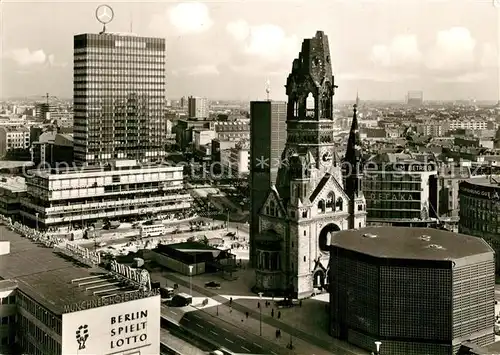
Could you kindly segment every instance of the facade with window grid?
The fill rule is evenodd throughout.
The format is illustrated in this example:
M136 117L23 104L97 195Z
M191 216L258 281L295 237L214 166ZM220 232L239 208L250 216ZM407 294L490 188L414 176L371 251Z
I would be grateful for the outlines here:
M145 215L156 216L160 218L167 215L184 214L191 206L192 197L184 187L183 176L183 168L160 165L140 165L133 161L119 161L102 168L92 167L69 169L55 169L30 171L26 179L27 189L26 197L21 199L22 208L21 215L25 223L35 228L43 229L52 228L61 228L71 226L79 226L85 228L100 220L122 220L135 219Z
M393 259L368 255L333 246L330 252L330 296L331 314L330 333L335 337L346 340L362 348L373 351L375 341L382 341L383 354L392 355L420 355L424 354L443 355L451 355L456 353L462 342L469 341L480 346L488 345L494 342L493 324L494 320L494 266L493 253L467 257L460 260L427 260Z
M367 203L367 225L406 226L425 226L436 222L438 203L437 169L433 163L425 163L411 159L409 155L382 154L367 162L365 169L365 173L362 183L362 187Z
M460 183L459 190L460 215L459 226L459 232L483 238L490 244L497 254L500 253L500 184L496 183L494 179L490 179L485 177L476 177ZM500 271L500 258L496 258L496 267L497 275ZM500 181L497 176L496 180Z
M89 165L113 159L134 159L140 161L156 161L164 158L165 150L163 144L165 136L164 113L165 89L165 39L103 33L101 34L82 34L74 36L74 156L76 162Z

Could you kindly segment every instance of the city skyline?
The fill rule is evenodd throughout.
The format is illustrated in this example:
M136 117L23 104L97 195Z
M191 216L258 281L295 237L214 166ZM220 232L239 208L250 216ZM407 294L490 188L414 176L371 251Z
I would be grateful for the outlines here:
M139 35L165 38L167 42L167 97L175 99L192 94L215 99L254 100L265 99L266 79L271 81L271 100L284 100L286 77L302 41L320 29L329 35L334 74L339 88L335 100L354 99L358 91L362 100L403 100L409 90L423 90L425 100L449 100L458 99L497 100L499 96L497 8L490 2L472 3L460 0L452 2L420 1L327 2L323 1L277 1L265 4L254 1L239 3L192 2L180 3L120 3L109 1L116 16L106 29L111 32L132 32ZM1 88L0 94L3 98L41 95L46 92L64 98L72 96L72 38L77 33L97 33L103 29L95 18L95 10L99 3L35 3L9 2L2 5L3 29ZM47 18L57 18L57 25L47 26ZM313 13L315 21L311 21L305 13Z

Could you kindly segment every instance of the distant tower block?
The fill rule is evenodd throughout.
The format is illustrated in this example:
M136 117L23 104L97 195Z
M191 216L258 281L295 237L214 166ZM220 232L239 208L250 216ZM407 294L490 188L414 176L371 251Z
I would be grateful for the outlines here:
M407 95L407 104L410 106L421 106L423 103L423 91L409 91Z

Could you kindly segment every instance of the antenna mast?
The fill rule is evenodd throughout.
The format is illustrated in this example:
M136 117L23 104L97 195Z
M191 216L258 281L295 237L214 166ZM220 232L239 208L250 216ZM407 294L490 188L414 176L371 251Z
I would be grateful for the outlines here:
M266 81L266 93L267 101L270 101L270 82L268 78Z

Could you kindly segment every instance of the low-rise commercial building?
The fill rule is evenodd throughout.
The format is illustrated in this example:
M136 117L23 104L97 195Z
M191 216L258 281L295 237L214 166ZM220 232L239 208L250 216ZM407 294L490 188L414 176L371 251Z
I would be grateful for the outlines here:
M370 160L366 164L362 190L367 202L367 225L407 226L428 226L437 222L438 189L437 182L437 165L431 161L425 162L414 159L411 155L386 153L379 155Z
M51 240L41 235L37 242L24 237L4 226L0 226L1 237L12 245L9 255L0 255L0 277L6 280L0 281L0 313L3 318L0 326L3 354L48 354L55 355L78 354L160 354L160 331L161 303L159 291L151 289L151 280L147 271L112 262L107 270L98 266L99 259L97 254L62 240Z
M481 238L434 229L394 227L369 227L364 229L341 231L333 236L330 243L329 284L331 317L330 332L333 336L345 340L369 351L375 351L375 341L381 341L380 355L420 355L424 354L443 355L455 355L464 342L485 346L496 341L493 329L495 318L495 282L493 249Z
M20 212L21 206L21 200L26 194L27 189L24 177L0 176L0 213L6 216L11 217L17 218Z
M86 227L100 220L122 220L133 219L146 215L154 215L188 211L191 206L191 195L184 189L183 176L183 168L163 165L140 165L133 161L116 161L101 167L44 169L32 170L28 172L26 180L27 188L27 196L22 199L22 207L21 216L30 226L45 229L52 227L58 228L78 225Z
M500 177L474 177L461 183L459 189L460 213L459 232L483 238L491 245L497 254L500 253ZM496 258L496 267L497 273L500 272L500 258Z
M22 127L8 126L0 126L0 156L4 156L8 152L13 150L17 150L28 149L30 145L30 132L29 128L21 126Z
M184 275L195 275L202 274L206 272L227 271L234 271L236 264L236 259L235 255L230 253L230 250L221 250L200 242L186 242L174 244L161 244L155 249L146 254L148 258L152 260L159 265Z

